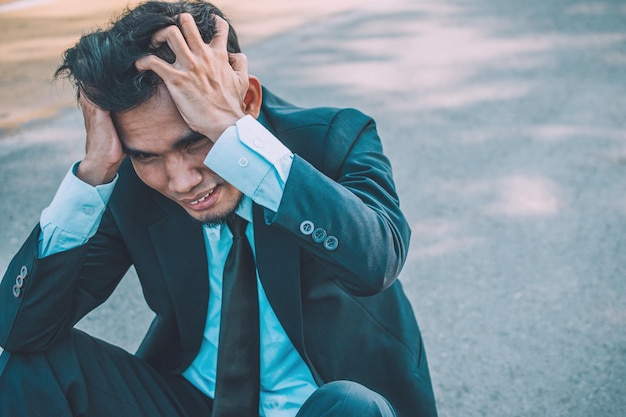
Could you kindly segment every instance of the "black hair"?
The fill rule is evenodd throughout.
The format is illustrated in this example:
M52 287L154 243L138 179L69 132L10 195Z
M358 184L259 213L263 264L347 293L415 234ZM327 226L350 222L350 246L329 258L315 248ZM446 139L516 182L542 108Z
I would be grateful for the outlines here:
M126 9L118 19L112 22L109 28L104 30L100 29L82 36L75 46L65 51L62 63L56 71L55 77L67 77L74 83L78 94L85 94L89 100L102 109L112 111L121 111L133 108L144 102L153 95L156 87L163 82L153 71L139 72L135 67L135 61L142 56L153 54L170 63L174 62L175 55L166 43L156 49L151 47L151 38L156 31L171 25L178 25L176 16L182 13L191 13L205 43L211 42L215 34L215 23L213 14L225 18L221 11L210 3L201 0L176 1L147 1L132 9ZM227 50L232 53L241 52L236 33L230 26L228 37Z

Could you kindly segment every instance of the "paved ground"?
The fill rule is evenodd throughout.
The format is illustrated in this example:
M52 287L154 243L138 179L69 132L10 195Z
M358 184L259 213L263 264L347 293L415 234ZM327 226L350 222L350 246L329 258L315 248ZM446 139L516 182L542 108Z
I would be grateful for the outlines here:
M375 116L395 173L404 209L413 225L412 249L402 277L423 329L441 416L625 416L626 410L626 247L622 235L626 221L626 5L622 1L464 0L426 1L390 0L336 15L250 46L248 53L252 70L267 86L297 104L356 106ZM68 165L82 153L81 117L73 108L51 121L34 122L0 141L0 267L4 268L50 198ZM131 273L108 303L81 323L82 328L134 350L150 318Z

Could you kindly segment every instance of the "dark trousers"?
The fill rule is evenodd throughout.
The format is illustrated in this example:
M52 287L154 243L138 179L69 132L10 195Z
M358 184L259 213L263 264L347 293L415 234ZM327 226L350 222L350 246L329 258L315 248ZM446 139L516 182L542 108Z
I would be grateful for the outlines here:
M48 351L40 353L10 355L4 352L0 358L0 417L67 417L71 416L108 417L177 417L207 417L211 415L212 401L181 376L161 375L142 360L117 347L92 337L76 329ZM321 386L305 403L296 417L344 417L395 416L390 404L381 396L357 383L344 381L337 381Z

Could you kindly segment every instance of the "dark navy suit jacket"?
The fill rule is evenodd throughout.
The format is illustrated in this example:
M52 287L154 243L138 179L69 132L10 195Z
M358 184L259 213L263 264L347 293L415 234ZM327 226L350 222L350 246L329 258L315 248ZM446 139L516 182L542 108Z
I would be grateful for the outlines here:
M290 339L311 370L318 384L341 379L356 381L387 397L400 417L433 416L436 412L424 349L414 313L397 278L407 254L411 231L399 207L389 162L385 156L373 121L356 110L327 108L303 109L292 106L265 90L260 121L296 155L277 213L254 205L254 227L258 272L270 303ZM81 318L107 299L131 265L135 266L148 306L157 314L137 353L161 372L182 373L199 352L208 302L207 256L200 224L192 220L181 207L140 182L128 160L119 171L120 177L96 235L86 245L41 259L37 258L38 225L10 265L0 288L0 343L9 352L43 351L73 327ZM14 290L16 275L25 274L18 295ZM324 230L316 236L303 224Z

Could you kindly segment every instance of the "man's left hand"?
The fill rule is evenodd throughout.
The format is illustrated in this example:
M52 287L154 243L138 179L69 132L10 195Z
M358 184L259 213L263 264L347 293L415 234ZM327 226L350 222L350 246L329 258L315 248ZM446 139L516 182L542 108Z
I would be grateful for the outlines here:
M171 64L153 55L144 56L136 61L136 68L140 71L153 70L164 82L181 115L191 129L204 135L214 142L230 126L243 116L243 100L248 88L248 69L247 58L242 53L234 54L228 53L227 46L229 25L225 20L215 15L216 34L209 44L204 43L192 15L185 13L178 16L180 26L170 26L154 33L151 46L156 47L166 42L175 54L176 60Z

